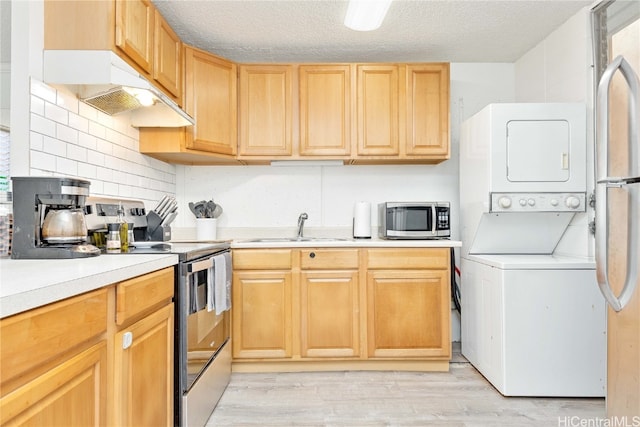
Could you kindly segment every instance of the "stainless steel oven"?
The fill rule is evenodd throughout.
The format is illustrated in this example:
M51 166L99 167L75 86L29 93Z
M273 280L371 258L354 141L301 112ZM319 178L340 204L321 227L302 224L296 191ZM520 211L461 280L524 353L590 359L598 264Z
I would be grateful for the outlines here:
M214 291L220 297L213 282L220 279L220 274L216 274L216 268L220 268L219 257L226 258L223 264L230 265L229 249L225 247L198 253L197 251L182 254L178 270L179 274L177 282L175 310L176 370L175 386L176 390L175 413L175 426L204 426L229 382L231 371L230 319L230 312L217 309L211 305ZM231 281L230 270L223 274ZM215 303L220 306L220 300Z

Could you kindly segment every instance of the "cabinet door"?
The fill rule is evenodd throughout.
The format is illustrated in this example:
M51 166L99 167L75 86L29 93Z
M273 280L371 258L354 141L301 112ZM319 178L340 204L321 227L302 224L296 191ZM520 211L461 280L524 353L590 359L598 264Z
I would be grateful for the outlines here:
M381 155L390 156L395 156L399 154L399 71L397 65L357 65L357 85L358 101L357 105L358 123L357 127L358 141L358 155L369 156Z
M407 128L406 137L406 157L419 156L434 157L444 159L449 158L449 64L443 63L441 64L425 64L407 65L406 69L407 85L406 91L407 105L406 124Z
M103 341L61 363L0 399L0 425L7 426L106 426L107 354L107 343Z
M301 294L300 298L301 322L301 357L356 357L360 356L359 333L359 296L358 275L357 271L310 271L301 273Z
M232 311L233 321L232 341L233 345L233 355L234 359L263 358L290 358L292 354L292 304L291 273L278 271L241 271L233 273L233 296L234 306Z
M170 304L115 334L114 381L114 403L115 425L173 426L173 364L174 360L173 337L173 304Z
M180 102L182 81L182 44L179 38L160 13L156 9L155 16L154 57L153 78L172 94L176 100Z
M397 357L450 357L450 299L448 270L380 270L367 272L368 327L368 357L392 358Z
M184 103L186 110L196 121L195 125L187 128L186 148L222 154L235 155L237 150L237 119L236 68L235 64L188 46L185 50L185 86Z
M240 67L239 73L240 79L239 87L240 99L240 131L239 152L240 156L290 156L292 152L292 67L287 65L248 65Z
M301 65L299 69L300 142L299 147L300 155L317 156L346 156L350 155L351 137L351 78L349 65Z
M116 0L116 46L120 49L144 71L150 75L152 72L152 66L154 23L154 13L155 9L149 0Z

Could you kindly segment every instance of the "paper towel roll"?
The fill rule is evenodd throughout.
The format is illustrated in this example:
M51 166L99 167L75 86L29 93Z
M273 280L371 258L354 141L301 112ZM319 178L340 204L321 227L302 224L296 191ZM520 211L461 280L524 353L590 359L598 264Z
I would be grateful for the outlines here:
M354 207L353 230L353 238L371 238L371 206L369 202L357 202Z

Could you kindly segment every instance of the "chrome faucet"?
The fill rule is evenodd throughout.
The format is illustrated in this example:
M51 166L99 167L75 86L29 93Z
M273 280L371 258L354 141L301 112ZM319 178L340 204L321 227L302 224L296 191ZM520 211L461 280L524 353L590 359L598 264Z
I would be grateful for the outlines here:
M297 238L300 239L303 237L303 229L305 221L306 220L308 219L308 214L306 213L301 213L298 219L298 231Z

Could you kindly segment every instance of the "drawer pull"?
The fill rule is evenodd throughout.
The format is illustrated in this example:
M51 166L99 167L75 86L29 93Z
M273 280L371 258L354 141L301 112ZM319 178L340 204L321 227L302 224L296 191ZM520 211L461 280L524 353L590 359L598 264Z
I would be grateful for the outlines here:
M310 252L309 255L310 258L315 258L316 254L314 252Z

